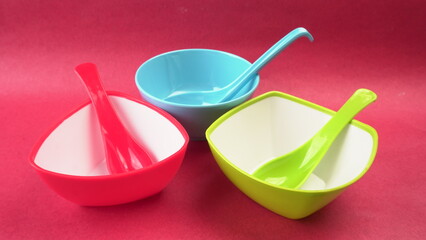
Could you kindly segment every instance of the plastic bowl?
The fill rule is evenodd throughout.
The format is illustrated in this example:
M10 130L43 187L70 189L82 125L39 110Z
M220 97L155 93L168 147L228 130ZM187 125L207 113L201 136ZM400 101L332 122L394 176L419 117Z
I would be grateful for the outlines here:
M95 112L92 106L91 102L87 102L72 112L49 131L36 143L30 156L30 163L48 186L65 199L83 206L97 206L121 204L148 197L162 191L174 177L178 170L184 157L189 138L185 130L172 116L160 109L147 103L123 94L109 92L109 97L123 123L134 136L136 140L141 142L149 148L157 162L148 167L125 173L110 175L106 167L103 145Z
M266 162L276 157L287 153L301 145L316 133L330 118L336 112L309 102L280 92L269 92L240 105L225 114L212 124L206 132L207 140L215 159L224 173L239 189L256 202L268 209L278 214L291 219L297 219L306 217L328 204L347 188L361 178L369 168L373 161L377 150L378 138L376 131L371 127L353 119L338 137L324 158L304 185L299 189L293 189L277 186L258 179L251 175L255 170Z
M252 64L248 61L238 56L225 52L215 50L203 49L187 49L169 52L154 57L148 60L140 66L136 73L135 80L137 86L143 98L149 102L165 110L171 114L184 126L192 140L205 140L205 130L219 117L227 111L245 101L252 95L259 83L259 77L258 75L237 94L232 100L216 104L208 105L200 105L182 104L164 100L168 95L176 91L208 91L225 87L234 80L246 69Z

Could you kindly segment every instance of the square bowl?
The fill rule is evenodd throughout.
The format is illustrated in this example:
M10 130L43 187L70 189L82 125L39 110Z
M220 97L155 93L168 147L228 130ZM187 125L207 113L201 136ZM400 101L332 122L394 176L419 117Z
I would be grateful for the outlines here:
M79 205L90 206L99 206L120 204L130 202L150 196L163 190L173 178L179 169L185 154L189 138L184 128L170 115L164 111L150 104L118 92L108 92L108 96L120 119L135 139L149 150L157 162L147 167L124 173L110 175L106 165L104 147L96 114L90 100L73 111L50 129L35 145L30 155L30 163L51 189L64 198Z
M206 131L206 137L213 155L224 174L244 193L259 204L272 211L287 218L296 219L308 216L326 205L333 200L349 186L361 178L369 168L374 160L378 144L378 137L376 132L372 127L353 119L337 138L325 156L306 182L298 189L293 189L277 186L255 178L252 174L255 170L270 160L294 150L313 136L331 117L335 112L329 109L281 92L272 91L259 96L231 110L214 122Z

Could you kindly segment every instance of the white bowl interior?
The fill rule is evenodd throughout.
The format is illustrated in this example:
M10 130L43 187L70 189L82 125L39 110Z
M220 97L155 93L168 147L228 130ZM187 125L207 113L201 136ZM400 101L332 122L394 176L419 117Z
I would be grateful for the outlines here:
M36 154L34 162L41 168L54 172L72 175L83 176L88 176L107 175L108 171L106 167L105 156L102 139L96 115L92 104L88 104L63 121L44 141ZM158 161L163 160L178 151L184 145L185 140L181 133L175 125L166 118L156 111L146 106L123 97L113 96L109 96L112 103L122 122L137 141L144 144L152 153L154 158Z
M280 97L273 96L261 100L234 114L219 125L211 134L210 138L212 142L223 156L240 169L250 174L266 162L276 157L287 153L297 148L309 139L329 120L331 116L314 108ZM350 123L337 138L325 156L301 189L308 190L320 190L333 188L346 183L354 179L368 166L373 149L373 137L366 131Z

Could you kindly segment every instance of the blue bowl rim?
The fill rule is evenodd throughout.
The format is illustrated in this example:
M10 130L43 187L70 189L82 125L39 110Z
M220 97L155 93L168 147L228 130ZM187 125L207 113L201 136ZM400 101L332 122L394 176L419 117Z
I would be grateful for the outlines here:
M220 107L228 105L237 105L233 103L242 102L250 97L257 88L260 80L259 74L255 74L254 83L251 89L244 94L237 98L234 98L228 101L207 105L198 105L182 104L174 102L167 101L161 98L155 96L144 90L144 89L140 84L138 80L138 76L142 70L143 67L150 62L156 59L170 54L182 52L214 52L223 54L242 60L247 63L252 64L252 63L245 59L237 55L227 52L219 50L198 48L191 48L187 49L182 49L170 51L157 55L147 60L139 66L136 72L135 77L135 83L142 96L146 98L152 99L163 104L177 107L190 108L213 108Z

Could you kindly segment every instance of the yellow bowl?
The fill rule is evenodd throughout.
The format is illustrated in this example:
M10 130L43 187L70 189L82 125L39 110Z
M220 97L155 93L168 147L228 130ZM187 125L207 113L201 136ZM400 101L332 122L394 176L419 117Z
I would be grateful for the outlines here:
M336 112L284 93L273 91L257 97L231 110L215 121L206 131L206 137L213 155L225 175L245 194L264 207L278 214L291 219L298 219L306 217L320 209L332 201L348 187L361 178L370 167L376 154L378 143L378 137L376 131L371 127L354 119L337 138L324 158L304 185L299 189L293 189L277 186L258 179L251 175L255 170L269 160L293 150L302 144L315 134L331 117Z

